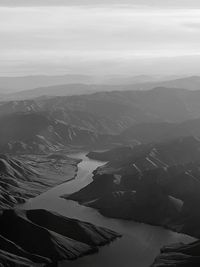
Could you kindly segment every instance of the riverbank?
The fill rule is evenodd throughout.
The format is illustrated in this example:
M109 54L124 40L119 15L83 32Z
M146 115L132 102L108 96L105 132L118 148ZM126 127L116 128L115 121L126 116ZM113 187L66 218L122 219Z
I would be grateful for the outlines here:
M101 248L98 253L73 261L61 262L59 266L64 267L66 266L71 267L101 267L103 266L118 267L126 266L124 267L148 267L152 264L155 258L159 253L161 247L168 244L180 242L187 243L192 242L194 238L155 226L117 219L107 218L103 216L97 211L91 208L79 205L77 202L71 201L67 201L59 196L66 194L70 194L79 190L91 182L93 174L92 173L96 168L104 164L104 162L88 159L85 153L70 154L67 156L74 158L78 158L82 160L78 165L78 172L75 179L55 187L35 198L28 201L22 207L26 209L34 209L41 208L58 212L58 213L71 218L77 219L95 224L95 225L108 228L122 234L122 238L118 239L107 246Z
M4 209L0 214L0 264L7 265L21 265L29 267L32 266L57 266L58 262L65 260L74 260L80 257L98 252L100 246L108 244L121 236L120 234L107 228L95 226L94 224L71 218L66 215L62 216L53 205L57 197L59 201L59 195L48 198L49 191L53 191L59 187L72 183L75 179L78 169L77 165L81 163L82 159L71 158L62 154L52 154L39 156L33 155L20 156L21 161L25 162L29 167L27 172L34 169L34 173L38 174L36 177L43 186L45 192L36 197L29 195L30 199L23 204L17 205L12 209ZM43 198L48 201L48 208L42 208L40 204L36 209L34 204L39 198L39 204ZM49 180L50 184L56 183L57 186L53 187L46 192L45 188L48 188L48 183L44 184L42 179L38 179L44 175L44 179ZM32 208L28 207L30 203L33 203ZM35 184L37 181L29 181ZM19 161L12 162L13 165Z

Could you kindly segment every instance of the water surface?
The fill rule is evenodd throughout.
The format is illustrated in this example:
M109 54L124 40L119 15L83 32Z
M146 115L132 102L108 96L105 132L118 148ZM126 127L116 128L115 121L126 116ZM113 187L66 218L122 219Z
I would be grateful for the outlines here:
M149 267L152 263L154 259L158 254L161 247L168 244L179 242L189 243L195 239L186 235L173 232L160 227L156 227L145 224L122 220L106 218L93 209L88 207L81 206L76 202L60 198L61 195L72 193L80 189L92 181L92 171L103 164L104 162L89 159L84 155L87 153L77 153L69 156L81 159L83 161L77 166L79 167L76 179L62 184L46 192L35 198L30 200L24 205L21 207L30 209L43 208L59 212L64 215L93 223L97 225L107 227L121 233L123 237L100 249L98 253L81 258L75 261L65 262L61 263L60 266L75 267Z

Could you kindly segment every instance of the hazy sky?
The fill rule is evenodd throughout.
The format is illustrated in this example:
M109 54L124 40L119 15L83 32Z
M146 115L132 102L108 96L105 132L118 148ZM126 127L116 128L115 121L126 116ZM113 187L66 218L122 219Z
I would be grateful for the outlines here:
M200 74L200 1L194 0L125 0L20 0L0 0L0 75L21 75L41 73L52 74L75 73L126 74Z

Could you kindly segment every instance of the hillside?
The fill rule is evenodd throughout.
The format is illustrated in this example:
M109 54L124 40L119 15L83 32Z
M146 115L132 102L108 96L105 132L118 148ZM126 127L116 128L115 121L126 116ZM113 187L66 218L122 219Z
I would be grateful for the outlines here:
M73 179L75 177L79 160L69 158L65 156L53 155L47 156L49 155L37 156L32 155L20 156L14 156L1 154L0 157L0 209L6 209L14 206L21 203L24 203L27 199L32 198L53 187L69 179Z
M151 267L161 267L159 266L166 267L170 266L179 267L198 267L200 263L199 253L200 245L200 241L196 241L187 245L183 244L174 244L167 246L166 246L161 249L161 253L155 260Z
M200 106L199 108L200 95L200 91L190 91L178 89L160 88L156 88L149 91L126 91L122 92L118 91L108 92L103 92L87 95L62 97L42 98L32 99L34 100L1 102L0 105L0 112L1 116L11 114L14 112L40 112L47 113L51 118L59 120L71 125L80 127L97 133L110 134L117 134L131 126L139 123L174 122L178 123L186 120L198 118L200 114Z
M199 137L200 135L200 119L197 119L193 120L188 120L181 123L169 123L165 122L159 123L148 123L138 124L131 127L122 132L119 137L121 140L128 143L136 140L140 142L145 143L163 141L168 139L172 139L180 137L195 136Z
M190 91L178 89L160 88L156 88L149 91L126 91L122 93L118 91L97 93L88 95L61 97L43 98L21 101L0 102L0 135L1 139L0 144L2 151L19 152L25 151L42 153L63 148L70 145L97 147L111 146L122 143L127 143L127 144L140 142L144 143L162 141L166 139L172 139L181 136L199 136L200 96L200 91Z
M92 224L72 219L44 210L31 210L27 211L17 210L6 210L1 213L0 218L0 262L1 266L57 266L59 260L73 260L85 255L99 251L98 250L98 246L104 245L121 236L120 235L110 230L92 225Z
M108 163L97 169L94 173L93 182L85 187L69 196L63 196L69 199L75 200L84 205L96 208L105 216L139 221L151 224L164 226L173 230L195 236L200 237L199 225L200 219L200 214L195 204L199 202L200 184L199 175L200 141L192 137L188 137L162 143L145 145L141 145L131 148L124 148L114 149L108 152L98 152L90 154L92 158L99 159L100 155L102 160L109 160Z
M102 142L105 139L103 135L99 135L89 130L74 126L69 125L62 120L54 119L44 113L36 112L23 112L21 113L15 113L7 115L0 117L0 148L3 153L47 153L55 151L66 148L71 145L82 146L90 146L94 145L98 142Z

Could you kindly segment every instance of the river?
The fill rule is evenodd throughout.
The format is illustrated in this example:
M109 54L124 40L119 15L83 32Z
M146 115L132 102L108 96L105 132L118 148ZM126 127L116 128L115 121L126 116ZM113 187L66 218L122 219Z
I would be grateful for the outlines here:
M42 208L52 210L60 213L64 215L86 221L115 230L123 235L123 237L106 246L100 248L98 253L81 258L75 261L65 262L61 263L59 267L108 267L149 267L152 263L154 259L158 254L161 247L168 244L179 242L188 243L195 240L191 237L183 234L179 234L169 230L160 227L156 227L145 224L122 220L106 218L93 209L88 207L81 206L76 202L60 198L61 195L72 193L80 189L92 181L92 171L103 164L105 163L89 159L84 155L87 153L77 153L68 155L75 158L81 158L82 162L78 166L78 171L76 179L70 181L62 184L44 193L37 197L26 202L22 207L26 209L31 209Z

